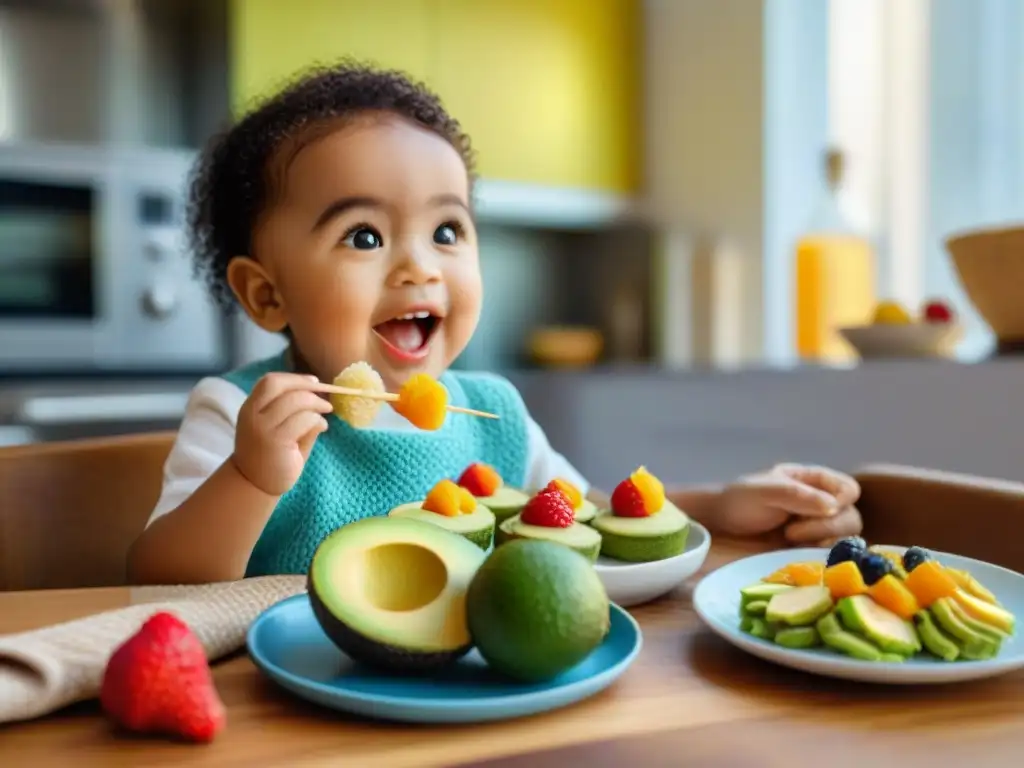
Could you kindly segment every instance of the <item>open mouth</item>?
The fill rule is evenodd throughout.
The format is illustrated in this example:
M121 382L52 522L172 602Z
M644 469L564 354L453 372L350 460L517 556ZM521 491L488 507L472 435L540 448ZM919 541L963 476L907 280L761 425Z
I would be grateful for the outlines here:
M404 359L417 359L426 353L431 339L441 323L441 318L429 311L423 310L405 314L375 326L373 330L384 342L389 351Z

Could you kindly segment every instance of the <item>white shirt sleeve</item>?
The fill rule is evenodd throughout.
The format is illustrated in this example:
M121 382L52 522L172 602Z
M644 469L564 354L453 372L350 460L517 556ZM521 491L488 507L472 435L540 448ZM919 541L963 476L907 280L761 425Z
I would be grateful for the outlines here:
M237 418L246 396L242 390L221 377L211 377L200 380L191 392L177 437L165 465L162 492L147 524L178 507L214 473L233 453Z
M528 444L528 460L526 478L526 491L530 491L542 488L555 478L562 478L571 482L585 495L589 492L590 486L586 479L579 473L565 457L551 446L543 430L532 417L527 417Z

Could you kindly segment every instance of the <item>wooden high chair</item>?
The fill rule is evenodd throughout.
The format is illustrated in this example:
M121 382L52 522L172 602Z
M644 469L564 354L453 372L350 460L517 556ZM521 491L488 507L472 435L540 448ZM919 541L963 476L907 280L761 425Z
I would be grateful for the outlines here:
M125 562L129 546L143 529L160 491L163 467L176 435L173 431L106 438L96 438L0 448L0 591L111 586L126 584Z
M1024 483L906 466L878 464L863 467L854 475L861 485L862 493L858 506L864 520L864 537L869 543L915 545L978 559L1024 573Z

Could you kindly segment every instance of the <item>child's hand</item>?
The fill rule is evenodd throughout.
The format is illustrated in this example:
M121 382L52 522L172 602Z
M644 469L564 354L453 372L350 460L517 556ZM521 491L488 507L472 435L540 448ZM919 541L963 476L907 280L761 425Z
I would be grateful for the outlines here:
M859 534L862 528L861 516L854 505L860 494L860 487L852 477L824 467L792 464L781 464L766 472L744 477L730 485L722 492L716 522L723 531L732 535L748 536L762 534L784 526L784 534L791 543L819 545L847 536Z
M280 496L289 490L299 478L317 436L328 428L324 415L332 411L331 403L310 388L318 381L314 376L272 372L259 380L239 412L232 459L237 469L251 483L270 496Z

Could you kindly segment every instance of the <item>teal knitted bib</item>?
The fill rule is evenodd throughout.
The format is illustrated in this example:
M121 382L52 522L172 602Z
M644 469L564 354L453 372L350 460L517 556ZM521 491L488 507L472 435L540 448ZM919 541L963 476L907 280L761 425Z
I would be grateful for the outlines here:
M494 466L509 485L519 487L525 482L528 446L526 408L517 390L506 380L490 374L448 371L439 378L449 392L449 403L500 414L498 421L450 413L441 429L434 431L395 431L353 428L332 414L328 416L329 429L319 436L297 483L280 500L252 552L245 576L306 573L319 541L338 527L363 518L383 515L400 504L424 498L432 486L444 477L455 479L470 462L481 461ZM222 377L248 394L259 379L266 373L289 370L283 354L226 373Z

